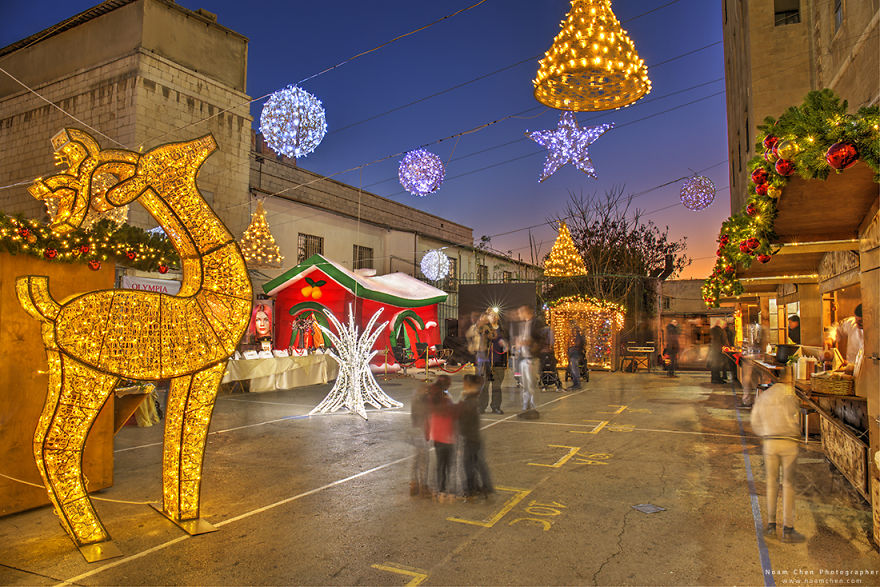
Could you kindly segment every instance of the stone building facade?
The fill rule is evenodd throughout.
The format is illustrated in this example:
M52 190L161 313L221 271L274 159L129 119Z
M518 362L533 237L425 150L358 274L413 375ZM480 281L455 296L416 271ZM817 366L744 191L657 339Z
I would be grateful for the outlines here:
M754 144L758 126L768 116L777 117L791 105L800 104L809 90L829 88L848 101L851 111L880 101L880 35L878 31L880 0L722 0L728 130L728 145L732 212L737 213L746 202L749 172L746 164L756 154Z
M216 23L216 17L204 11L192 12L168 0L111 0L0 50L4 70L65 111L52 106L8 76L0 73L0 186L24 182L53 172L50 138L65 125L90 130L103 148L141 149L213 132L220 150L207 160L199 178L200 188L234 233L241 233L248 222L239 203L247 200L251 125L246 88L247 38ZM43 204L29 197L25 185L0 190L0 210L39 218L44 214ZM132 206L129 222L147 229L156 225L141 206Z
M454 275L439 284L451 292L445 312L457 317L456 285L461 278L471 282L537 279L542 271L536 266L475 248L472 229L300 168L295 161L277 156L254 134L246 90L248 38L217 23L217 16L203 10L191 11L170 0L110 0L0 50L2 65L9 75L0 72L0 188L0 212L46 219L44 204L32 198L26 190L34 178L53 173L51 137L66 125L90 131L104 148L147 149L158 145L212 133L220 147L205 163L197 179L203 195L236 237L242 237L258 199L263 199L271 228L285 258L284 270L296 264L303 251L303 236L312 248L320 241L323 254L349 267L369 265L380 273L400 271L420 278L419 262L426 251L441 248L453 261ZM130 207L128 223L148 229L157 225L139 204ZM253 274L255 290L283 269L264 268Z

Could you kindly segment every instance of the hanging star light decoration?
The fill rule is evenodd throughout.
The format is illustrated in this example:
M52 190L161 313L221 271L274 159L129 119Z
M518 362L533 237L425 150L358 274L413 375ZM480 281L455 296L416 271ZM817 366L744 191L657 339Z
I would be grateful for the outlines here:
M527 135L540 145L548 149L548 153L539 182L544 181L567 163L571 162L580 170L595 179L597 177L593 163L589 155L588 146L613 127L614 123L607 123L591 127L580 128L572 112L567 111L562 114L556 130L527 131Z
M402 187L414 195L423 196L436 192L439 188L445 176L445 168L440 158L435 154L423 149L407 152L402 159L399 166L399 179Z
M260 129L268 145L276 152L289 157L302 158L314 151L322 140L327 131L325 112L320 99L293 84L271 94L261 113Z
M345 408L368 420L365 405L369 404L378 409L385 408L398 408L404 405L386 394L379 386L370 368L370 361L379 351L373 349L375 342L388 323L384 322L373 331L373 328L384 308L380 308L371 318L362 332L358 332L352 307L349 303L349 317L347 326L343 326L331 311L324 308L324 312L335 328L336 332L318 323L318 327L331 339L333 350L328 352L339 365L339 373L332 389L320 404L310 411L309 415L321 413L331 413Z
M683 205L690 210L697 211L704 209L710 205L714 201L716 190L714 183L708 178L704 176L694 176L685 180L680 191L680 198Z
M429 250L423 257L420 263L420 267L423 274L430 280L436 281L444 278L449 274L450 266L449 258L440 250Z

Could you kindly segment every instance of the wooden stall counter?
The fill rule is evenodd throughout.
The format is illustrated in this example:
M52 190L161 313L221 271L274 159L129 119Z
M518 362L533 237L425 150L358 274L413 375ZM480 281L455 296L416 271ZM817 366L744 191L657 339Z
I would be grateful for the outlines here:
M827 457L862 496L870 503L871 499L868 481L869 463L869 453L867 415L867 399L853 395L830 394L813 391L811 380L795 380L795 391L803 405L805 419L810 412L818 414L823 449ZM773 383L777 381L783 366L775 363L773 356L759 355L742 355L739 362L740 381L743 381L743 372L751 369L763 379Z

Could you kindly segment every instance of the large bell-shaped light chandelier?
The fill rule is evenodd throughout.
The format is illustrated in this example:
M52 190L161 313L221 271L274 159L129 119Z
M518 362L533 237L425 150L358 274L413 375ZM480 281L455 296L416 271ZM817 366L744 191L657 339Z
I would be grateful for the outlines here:
M533 80L535 99L552 108L574 111L599 111L615 109L630 105L650 92L651 86L646 66L636 51L633 43L612 11L610 0L572 0L572 6L551 47L540 62L537 77Z

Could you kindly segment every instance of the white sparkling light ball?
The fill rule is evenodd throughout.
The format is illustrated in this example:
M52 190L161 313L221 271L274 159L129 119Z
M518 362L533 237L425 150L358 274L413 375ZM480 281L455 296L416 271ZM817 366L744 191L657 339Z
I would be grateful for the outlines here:
M313 95L298 87L290 85L272 94L264 106L260 118L260 129L267 143L274 151L289 157L303 157L313 152L322 140L327 130L325 114L321 101Z
M399 165L399 179L402 186L409 192L418 196L425 196L438 190L445 176L445 168L440 158L436 155L423 149L418 149L405 154Z
M440 250L431 250L426 252L421 261L420 265L422 273L430 280L435 281L445 278L449 272L450 266L449 258Z
M708 178L704 176L695 176L685 180L680 192L680 198L683 205L687 208L693 211L698 211L706 208L714 201L716 190L714 183Z

